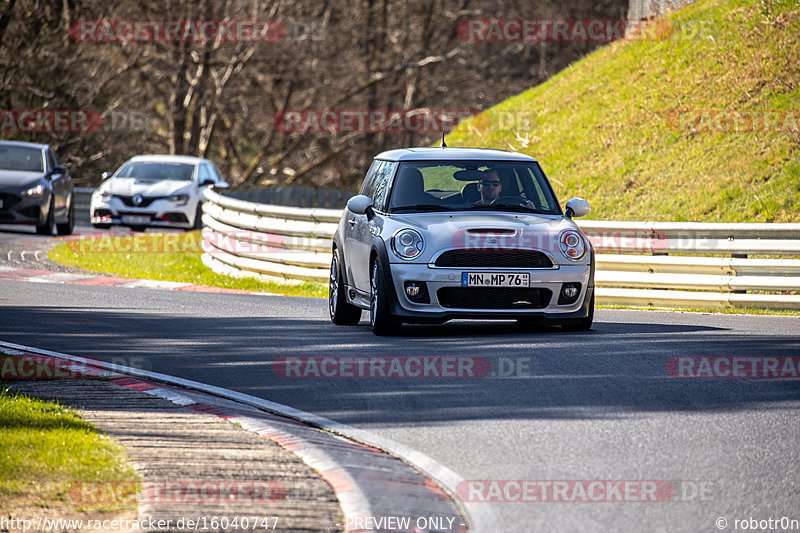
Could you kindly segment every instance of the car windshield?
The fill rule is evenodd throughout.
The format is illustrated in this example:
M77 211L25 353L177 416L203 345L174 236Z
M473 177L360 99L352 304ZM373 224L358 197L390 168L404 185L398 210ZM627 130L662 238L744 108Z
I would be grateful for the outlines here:
M41 149L29 147L4 145L0 145L0 169L22 171L43 172L43 158Z
M390 195L389 212L413 212L461 210L508 211L560 215L561 211L551 187L540 166L535 162L464 161L401 162Z
M118 172L115 177L135 178L142 181L159 181L163 180L190 181L193 179L194 170L195 166L191 164L179 163L155 162L133 162L131 163L126 163Z

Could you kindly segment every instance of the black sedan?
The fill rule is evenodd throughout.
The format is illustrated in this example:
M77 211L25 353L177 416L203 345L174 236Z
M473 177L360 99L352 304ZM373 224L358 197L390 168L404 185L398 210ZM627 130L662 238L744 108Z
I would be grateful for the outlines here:
M0 224L27 224L36 226L36 232L40 234L52 235L56 232L60 235L67 235L73 232L75 201L73 184L67 168L59 163L54 152L49 145L12 141L0 141Z

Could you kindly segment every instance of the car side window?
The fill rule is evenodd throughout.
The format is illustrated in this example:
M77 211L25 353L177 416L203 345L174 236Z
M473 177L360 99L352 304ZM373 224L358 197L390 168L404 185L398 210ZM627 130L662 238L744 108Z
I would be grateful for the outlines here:
M362 186L359 192L360 195L370 196L369 192L372 186L372 182L376 172L379 167L383 162L378 160L374 160L367 172L363 181Z
M202 182L207 179L213 180L216 184L217 180L213 175L211 170L208 164L204 163L200 165L199 173L199 177L198 182Z
M386 203L388 195L390 182L398 163L389 161L375 160L367 173L359 194L367 196L373 201L372 204L375 210L383 212L386 210Z
M376 173L373 181L374 185L372 191L371 197L373 201L373 207L377 210L383 212L386 210L386 203L390 187L390 183L398 163L396 162L384 161Z
M47 157L47 161L49 168L49 170L53 170L58 164L58 162L52 150L48 148L46 151Z

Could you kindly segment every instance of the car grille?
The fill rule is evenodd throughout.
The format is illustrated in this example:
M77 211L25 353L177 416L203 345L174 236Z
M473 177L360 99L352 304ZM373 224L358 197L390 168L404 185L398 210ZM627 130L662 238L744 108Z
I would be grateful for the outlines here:
M480 287L445 287L438 290L437 294L440 305L450 308L477 309L502 309L517 310L548 307L553 292L545 288Z
M0 210L4 211L8 211L12 208L22 200L19 196L7 193L0 193L0 198L2 201L2 206Z
M142 198L142 202L138 205L133 202L133 196L114 195L115 197L122 201L126 206L133 207L148 207L152 203L157 200L163 199L165 197L159 196L150 197L144 196Z
M552 268L553 264L549 257L545 254L537 250L501 249L495 250L450 250L443 253L436 259L435 265L441 267L466 268Z

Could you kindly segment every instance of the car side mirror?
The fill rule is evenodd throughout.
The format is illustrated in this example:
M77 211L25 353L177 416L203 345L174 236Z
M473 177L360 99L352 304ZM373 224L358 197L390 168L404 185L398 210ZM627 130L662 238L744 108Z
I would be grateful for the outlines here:
M347 203L347 209L356 214L362 215L366 215L370 221L374 215L374 211L372 207L372 200L368 197L364 195L357 195L350 198Z
M101 179L104 181L111 177L112 173L106 171L101 174Z
M215 183L213 179L209 178L205 178L199 182L199 186L201 187L211 185L215 185Z
M219 181L215 184L215 188L222 189L226 189L230 187L230 185L228 182L224 181Z
M579 217L584 216L589 213L590 209L590 204L585 200L581 198L572 198L567 202L566 207L565 213L568 218Z
M67 173L67 169L65 166L61 165L55 165L53 168L52 173L55 174L65 174Z

